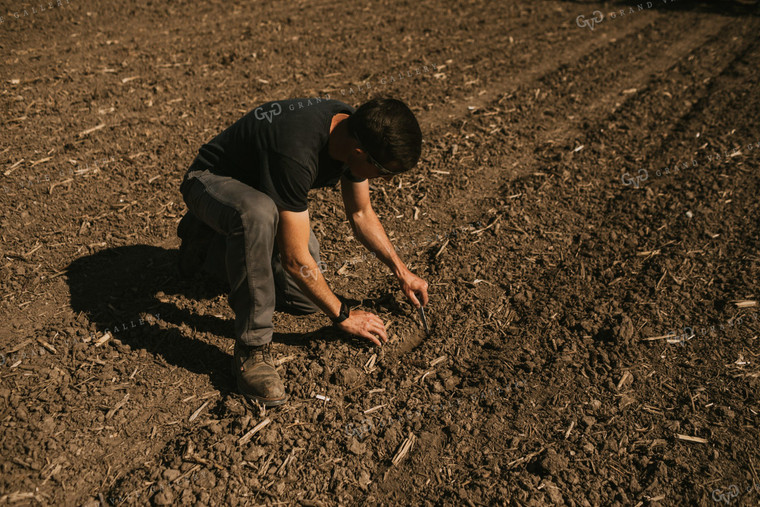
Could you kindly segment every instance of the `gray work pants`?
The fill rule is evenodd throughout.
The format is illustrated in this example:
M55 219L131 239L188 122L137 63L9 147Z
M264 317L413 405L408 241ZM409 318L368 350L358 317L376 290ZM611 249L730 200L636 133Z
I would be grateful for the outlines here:
M235 314L235 338L247 345L261 345L271 341L273 330L272 318L275 307L297 314L313 313L319 311L318 307L303 294L293 279L282 267L275 238L279 217L276 205L269 196L238 180L205 170L188 172L180 188L190 213L214 230L214 235L209 244L204 269L217 277L226 279L230 288L228 301ZM311 230L308 248L315 261L320 263L319 242Z

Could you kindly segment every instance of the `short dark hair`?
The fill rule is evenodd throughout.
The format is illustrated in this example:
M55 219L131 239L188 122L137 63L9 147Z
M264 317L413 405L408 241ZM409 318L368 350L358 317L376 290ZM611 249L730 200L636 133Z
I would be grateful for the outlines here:
M411 169L416 166L421 154L422 135L420 127L414 114L404 102L396 99L379 97L371 100L361 105L347 120L349 130L357 137L364 148L368 151L370 156L385 167L392 162L396 162L401 165L401 169L394 172L400 173Z

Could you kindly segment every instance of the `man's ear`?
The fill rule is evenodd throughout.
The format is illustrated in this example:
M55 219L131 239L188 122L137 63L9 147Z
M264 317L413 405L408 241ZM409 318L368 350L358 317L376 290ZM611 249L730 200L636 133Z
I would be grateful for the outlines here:
M361 161L365 161L366 157L366 153L359 147L358 146L352 150L352 156L357 159Z

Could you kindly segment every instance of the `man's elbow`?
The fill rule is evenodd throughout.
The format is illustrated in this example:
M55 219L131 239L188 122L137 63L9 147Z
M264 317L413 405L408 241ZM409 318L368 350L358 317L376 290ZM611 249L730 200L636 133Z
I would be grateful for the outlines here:
M356 217L353 215L349 215L347 216L350 227L354 235L358 234L357 233L358 227Z
M374 211L370 206L364 209L358 210L350 214L348 218L351 225L354 230L356 229L357 225L365 221L370 216L374 215Z
M300 270L302 263L300 263L296 257L281 255L281 264L283 268L287 273L292 275Z

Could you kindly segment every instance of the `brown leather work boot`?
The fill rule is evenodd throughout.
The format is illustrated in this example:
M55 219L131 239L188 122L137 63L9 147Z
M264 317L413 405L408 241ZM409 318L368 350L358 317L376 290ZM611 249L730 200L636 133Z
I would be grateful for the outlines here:
M268 407L280 405L286 402L288 398L283 384L275 368L275 363L271 351L271 342L261 346L249 346L236 342L234 352L234 370L239 392L245 396L259 402Z

